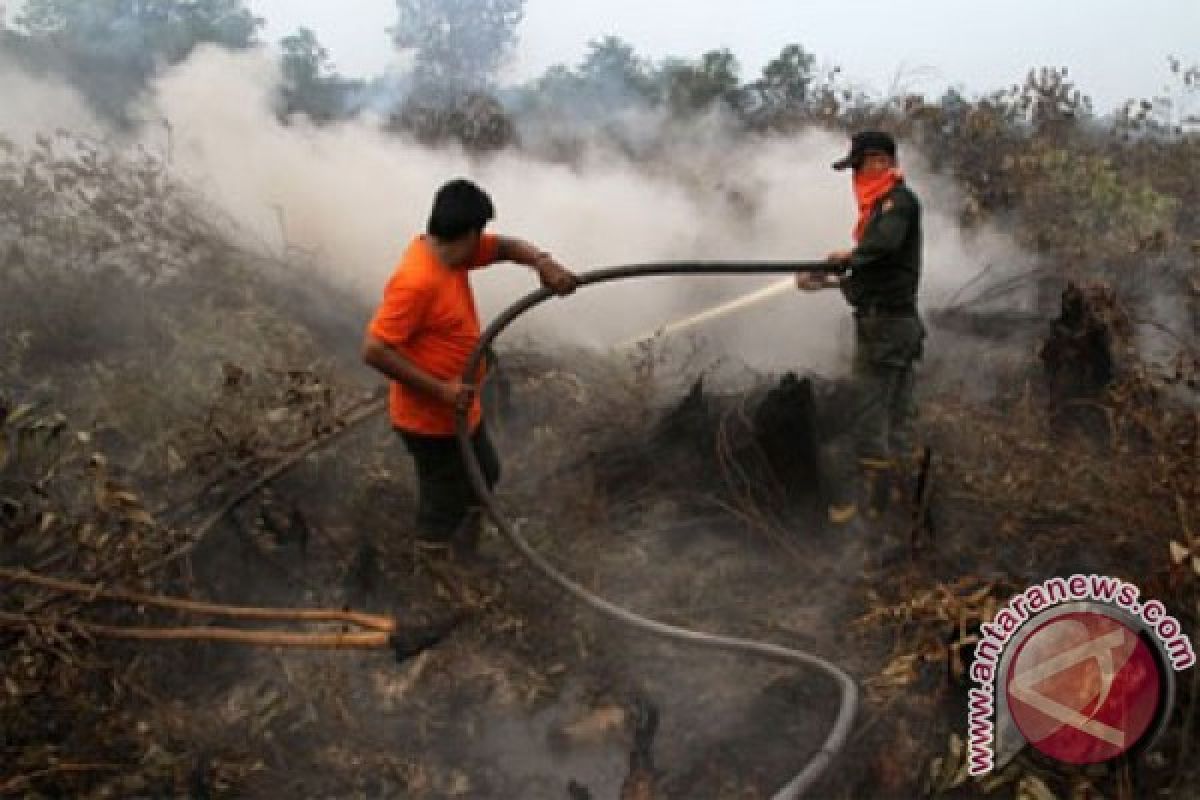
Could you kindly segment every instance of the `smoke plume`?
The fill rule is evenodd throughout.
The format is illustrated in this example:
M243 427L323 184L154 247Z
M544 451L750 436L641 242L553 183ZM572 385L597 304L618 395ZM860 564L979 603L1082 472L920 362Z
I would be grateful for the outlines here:
M236 224L230 234L257 251L311 253L329 278L373 304L408 239L423 230L433 192L447 179L466 175L491 192L499 213L493 229L532 240L576 270L660 260L709 259L816 259L848 245L855 212L846 177L828 166L847 146L841 137L815 132L788 139L734 135L718 114L674 129L653 116L625 121L627 126L644 126L646 137L670 135L672 145L652 163L641 163L600 143L587 148L575 164L552 163L516 149L482 159L452 148L431 149L383 130L379 120L366 117L320 128L298 118L282 123L275 111L279 69L264 53L235 53L207 46L156 80L139 117L150 120L133 143L170 155L172 169ZM557 342L603 348L778 279L664 278L586 290L573 298L553 302L522 323L525 334ZM809 368L835 371L844 358L845 305L835 291L810 295L786 293L700 329L719 352L758 369ZM925 170L917 153L901 153L910 181L924 202L927 250L923 304L937 304L989 263L1013 264L1025 260L1005 238L993 232L966 234L957 225L958 198L952 186ZM20 86L0 114L1 130L20 135L40 126L93 126L73 92L6 71L1 79ZM501 266L478 274L474 282L486 317L537 285L533 276L518 266Z

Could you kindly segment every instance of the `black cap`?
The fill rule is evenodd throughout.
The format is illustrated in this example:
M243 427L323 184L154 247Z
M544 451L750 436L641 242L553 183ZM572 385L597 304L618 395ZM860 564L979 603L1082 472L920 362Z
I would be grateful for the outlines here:
M862 131L853 135L851 139L851 149L849 154L832 165L835 170L843 170L850 167L858 167L868 152L880 152L896 158L896 143L891 134L881 131Z

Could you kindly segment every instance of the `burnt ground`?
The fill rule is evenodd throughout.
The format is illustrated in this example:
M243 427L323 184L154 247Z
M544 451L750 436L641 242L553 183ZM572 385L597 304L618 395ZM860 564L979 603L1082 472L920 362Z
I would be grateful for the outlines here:
M94 773L36 777L17 787L24 796L566 798L568 781L580 782L597 798L618 797L632 741L631 709L648 702L662 715L654 745L657 797L700 799L770 797L819 747L838 709L835 688L823 675L659 641L605 620L567 600L490 531L479 558L463 562L417 548L412 538L413 480L406 454L379 414L304 458L224 518L190 557L170 567L164 591L241 605L352 608L394 615L404 626L454 622L436 645L399 663L391 652L312 652L204 644L98 644L91 651L97 681L119 675L122 689L109 706L67 710L47 701L39 730L79 761L89 753L107 767ZM863 686L863 707L848 747L814 796L833 798L975 797L985 788L959 779L953 737L964 729L963 636L1016 588L1051 573L1081 570L1136 576L1150 593L1171 596L1163 561L1137 536L1116 537L1097 520L1099 487L1074 484L1083 495L1063 495L1060 458L1042 461L1013 443L1037 441L1005 398L970 402L953 382L928 380L925 413L928 437L939 457L931 512L933 546L881 564L885 541L908 535L909 504L854 535L826 529L820 518L848 423L846 387L817 377L767 376L735 391L684 383L667 391L648 391L637 366L597 354L545 354L504 352L491 425L505 460L502 501L539 549L602 596L671 623L809 649L844 666ZM1019 796L1031 786L1119 786L1120 772L1081 776L1023 757L997 780L999 796ZM1172 757L1188 748L1176 724L1136 792L1182 780ZM178 515L180 528L219 506L220 490ZM242 414L256 395L227 387ZM139 621L188 621L142 612ZM1022 487L1041 487L1042 497L1025 497ZM1078 459L1097 446L1082 439ZM15 752L23 732L7 732Z
M252 508L234 515L235 524L216 531L192 559L192 580L209 597L240 604L342 606L394 614L398 619L441 619L458 609L467 615L440 645L400 665L388 654L259 652L212 645L173 647L180 669L164 687L161 726L182 740L202 725L210 767L199 761L194 780L216 793L222 757L247 765L243 796L391 796L564 798L570 778L587 785L597 798L615 797L626 771L629 709L639 697L659 708L662 723L654 745L663 797L708 798L767 796L794 773L825 736L837 709L832 684L821 675L658 641L605 621L563 597L491 533L479 561L464 565L415 549L408 528L413 502L406 455L378 420L273 485L272 502L300 512L307 533L303 542L255 531ZM517 354L515 372L540 375L537 381L516 380L508 416L494 422L506 464L505 501L538 546L600 594L672 623L812 648L858 672L881 644L850 636L850 624L863 607L854 584L863 563L864 545L821 530L804 465L791 465L805 489L777 499L743 497L727 481L728 470L770 469L760 447L780 430L754 432L745 397L713 397L698 386L676 406L645 414L624 397L630 418L613 428L597 397L555 398L562 375ZM361 459L374 459L368 484L338 473ZM829 790L853 797L861 774L831 780ZM722 466L719 439L733 452Z
M603 596L670 623L809 649L844 666L863 686L862 709L849 745L814 796L836 798L1022 796L1089 791L1117 797L1190 796L1186 702L1157 750L1140 770L1066 771L1024 755L990 784L965 783L960 767L969 635L1012 591L1046 576L1084 570L1125 576L1179 608L1189 585L1147 540L1162 534L1154 469L1167 460L1145 427L1119 460L1090 432L1061 431L1030 394L1036 372L1023 346L1000 351L988 345L986 359L961 350L954 356L1016 388L976 395L946 376L964 374L942 358L927 363L923 426L937 456L929 532L918 555L881 562L886 542L908 535L910 505L854 534L827 530L820 519L849 423L846 386L814 376L764 376L735 390L698 382L648 385L643 366L604 354L505 352L491 398L492 428L506 463L501 499L529 538L567 572ZM378 413L302 459L223 518L189 557L170 565L150 589L240 605L349 608L391 614L405 626L442 625L447 634L431 648L399 663L390 651L307 652L210 644L91 644L59 628L70 648L42 694L24 694L19 716L6 716L3 743L16 765L1 786L26 797L246 797L565 798L570 780L588 787L595 798L617 797L627 770L634 707L648 702L661 713L654 749L657 797L697 799L770 797L819 747L838 709L834 687L823 675L659 641L598 617L560 594L490 531L477 558L464 563L416 547L412 538L413 478L403 447ZM169 439L180 452L175 478L143 480L173 530L192 530L228 493L280 458L260 418L318 424L329 415L329 387L306 372L249 371L226 364L218 397L197 426ZM99 568L72 550L42 560L20 532L5 539L6 562L71 575ZM186 617L87 606L69 613L121 622L186 624ZM139 452L127 435L96 427L113 451ZM57 601L35 593L11 596L27 608L54 608ZM8 638L16 656L55 641ZM73 770L31 767L40 752ZM135 485L147 468L117 470L112 474ZM352 384L333 384L341 398L362 396Z

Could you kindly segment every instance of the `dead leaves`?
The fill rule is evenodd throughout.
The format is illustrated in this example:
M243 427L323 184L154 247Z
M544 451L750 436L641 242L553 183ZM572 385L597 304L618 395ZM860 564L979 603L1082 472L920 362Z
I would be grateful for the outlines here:
M968 772L968 750L962 736L952 733L948 738L944 751L930 760L924 778L924 796L936 798L943 795L1008 798L1015 800L1104 800L1104 796L1087 775L1074 772L1065 775L1050 773L1021 756L990 774L973 779ZM1050 787L1062 784L1061 793Z
M250 464L267 462L304 443L336 429L338 420L334 387L312 370L265 370L254 372L232 363L222 365L222 385L200 424L187 426L169 443L166 453L168 470L180 471L189 464L205 475L232 470L243 470Z
M397 710L419 683L427 671L431 662L436 657L433 650L424 650L409 662L400 674L397 675L395 666L390 664L372 673L371 682L383 710L391 712Z
M934 795L956 789L965 784L970 778L968 770L969 764L966 747L962 737L957 734L951 734L948 741L947 750L944 755L934 757L929 765L926 792Z
M978 627L994 617L1001 599L1011 593L1012 587L996 581L987 581L975 576L965 576L955 581L909 591L903 599L889 603L876 592L869 592L870 609L853 624L860 631L871 631L881 626L903 632L889 661L880 672L866 680L869 700L884 704L900 690L917 682L922 664L943 663L950 678L962 682L969 667L964 655L978 640Z
M1200 543L1190 547L1172 539L1169 543L1170 562L1176 567L1182 567L1189 568L1194 576L1200 576Z
M961 789L971 781L976 788L973 795L989 796L996 795L1002 788L1011 787L1013 800L1060 800L1057 796L1048 789L1040 777L1025 770L1019 762L1013 762L995 772L979 778L972 778L969 773L968 750L962 736L952 733L947 740L946 751L930 760L925 781L926 796L935 797Z
M915 683L919 677L917 667L922 658L921 654L911 653L900 653L895 655L880 672L866 680L864 684L870 699L876 704L881 704L897 691Z
M222 245L211 215L196 213L192 197L169 177L162 164L143 150L119 153L100 142L61 131L53 136L37 136L34 146L26 150L11 146L0 148L0 183L5 189L5 203L0 216L29 258L56 264L68 264L76 271L113 269L148 284L179 272Z
M628 715L625 709L617 706L606 706L593 709L562 726L557 732L557 737L563 741L572 745L595 745L619 736L623 733L628 721Z
M0 408L0 527L6 563L53 564L93 583L137 585L136 566L171 543L174 532L158 525L129 481L118 477L105 455L96 452L90 431L71 432L65 415L31 404L3 402ZM0 612L15 618L36 613L39 622L7 627L3 633L6 657L0 663L0 718L5 726L37 730L41 720L30 719L27 698L35 695L64 713L84 719L125 691L121 670L96 672L99 663L87 635L71 621L84 598L67 598L34 586L9 587L0 596ZM26 761L4 765L25 770L25 776L41 774L34 784L40 787L73 780L53 759L28 750Z
M134 525L155 526L155 519L145 508L139 496L119 482L110 478L106 459L99 453L92 455L89 461L89 468L92 474L92 490L96 509L102 514L112 516Z

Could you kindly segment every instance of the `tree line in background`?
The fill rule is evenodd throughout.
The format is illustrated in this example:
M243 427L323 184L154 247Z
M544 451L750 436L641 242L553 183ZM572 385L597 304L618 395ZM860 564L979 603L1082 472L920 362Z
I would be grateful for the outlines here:
M1117 263L1189 245L1199 248L1200 123L1185 118L1183 102L1200 94L1200 67L1169 60L1170 96L1133 102L1111 114L1100 116L1065 68L1032 69L1023 84L972 98L952 90L933 100L897 87L883 97L847 85L836 67L821 69L815 56L798 44L787 45L757 76L747 80L734 53L720 48L697 57L651 61L615 35L592 40L579 64L555 66L523 86L499 87L498 75L514 54L525 0L396 0L397 21L387 32L397 49L409 55L409 69L361 81L343 77L313 32L303 28L281 40L278 112L284 121L301 116L323 125L373 110L386 118L390 127L432 145L455 142L476 153L511 147L541 148L538 155L569 159L584 138L606 137L636 157L653 157L656 147L670 147L670 125L721 109L734 130L748 135L783 135L816 127L837 131L871 125L887 128L918 144L936 169L954 176L965 189L964 224L1002 216L1014 220L1024 243L1066 265ZM58 75L77 86L101 115L123 126L136 123L135 99L159 70L184 60L202 43L242 50L260 46L263 23L239 0L27 0L12 29L0 30L0 51L33 71ZM661 122L658 140L633 152L619 121L648 111ZM536 144L522 136L522 131L539 131Z

